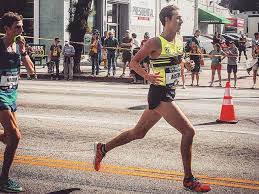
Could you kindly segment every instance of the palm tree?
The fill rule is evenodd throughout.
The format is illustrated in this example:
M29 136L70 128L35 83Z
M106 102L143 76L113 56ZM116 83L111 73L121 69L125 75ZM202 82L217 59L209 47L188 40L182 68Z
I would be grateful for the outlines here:
M76 42L84 42L84 38L85 34L87 31L88 27L87 25L88 17L91 12L91 10L92 0L78 0L78 2L72 5L75 9L75 11L71 13L72 17L70 22L66 30L70 33L70 37L71 41ZM74 73L79 73L81 72L80 68L81 54L83 48L83 44L72 43L75 49L74 64L74 70L73 68Z

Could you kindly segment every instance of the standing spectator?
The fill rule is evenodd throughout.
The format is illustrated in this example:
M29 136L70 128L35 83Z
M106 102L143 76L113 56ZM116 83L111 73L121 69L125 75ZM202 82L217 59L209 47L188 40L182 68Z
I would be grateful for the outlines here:
M202 57L201 53L202 54L198 46L196 45L194 45L190 54L190 60L193 60L195 65L193 69L191 70L192 74L192 81L191 86L193 86L194 78L196 75L197 85L198 87L199 85L199 75L201 63Z
M59 71L60 55L62 50L62 46L59 44L60 42L59 38L57 36L54 40L54 43L51 45L50 50L50 60L54 62L56 66L56 80L59 80Z
M108 38L108 32L106 31L104 31L104 34L101 38L101 45L104 46L105 39Z
M133 40L134 39L130 38L130 34L128 30L126 30L125 35L122 40L121 47L125 49L122 50L122 56L123 68L123 72L121 76L121 77L125 76L125 72L127 64L128 63L130 63L132 55L132 50L131 52L132 48Z
M102 49L100 59L99 58L100 63L99 61L99 67L101 63L103 60L104 66L104 68L107 69L107 51L104 49ZM106 31L104 31L104 34L101 38L101 45L104 46L104 42L107 37L108 39L108 32Z
M226 52L228 59L227 69L228 77L228 79L229 83L231 79L231 74L233 70L234 78L234 88L236 88L237 78L237 74L236 76L237 70L237 64L238 50L236 46L235 45L234 41L230 41L229 44L229 48Z
M254 49L256 48L257 43L259 43L259 32L255 32L257 33L254 33L254 38L252 40L252 53L254 53Z
M33 55L34 55L34 52L32 48L29 44L25 44L27 45L25 47L29 57L30 57L30 59L34 65L35 78L37 78L36 74L35 59ZM32 79L27 71L27 79L30 80Z
M74 48L72 45L70 45L68 41L65 41L65 44L63 49L64 61L63 65L64 67L64 79L67 80L73 80L73 57L75 53L75 49Z
M150 74L150 57L148 56L146 56L141 63L142 63L144 67L148 74L149 72ZM141 42L140 48L142 48L147 41L149 40L150 36L148 32L145 32L144 37L144 38Z
M101 44L99 40L99 35L97 31L95 31L92 36L92 38L90 48L89 56L91 57L92 65L92 75L94 76L99 74L99 69L98 56L98 52L100 52L101 48Z
M216 43L221 44L222 43L221 36L220 38L220 33L219 32L215 32L214 36L213 37L213 44L218 44Z
M255 89L256 87L256 79L259 66L259 43L258 41L255 45L255 47L253 51L253 58L256 59L257 57L257 63L255 63L253 67L252 66L253 72L253 84L252 89Z
M104 50L107 50L108 67L108 70L107 77L111 76L110 75L111 65L113 69L113 76L115 76L116 72L115 55L116 49L118 46L118 42L116 38L115 39L112 32L110 32L108 33L108 37L109 38L105 39L104 44L104 48L107 47L114 47L112 48L108 48Z
M193 37L192 36L191 45L192 48L195 44L196 45L200 48L201 48L200 43L199 37L201 33L200 30L196 30Z
M256 47L257 44L259 44L259 32L255 32L257 33L254 33L254 38L252 40L252 56L253 58L254 51ZM246 69L248 74L250 75L251 70L252 72L253 66L255 64L253 64Z
M241 36L238 42L239 44L238 43L239 57L239 61L238 61L240 64L241 55L243 51L246 58L247 61L246 47L246 43L247 41L245 36L243 35L245 34L241 34Z
M139 48L140 46L139 41L137 39L137 34L136 33L132 33L132 40L133 38L132 46L132 50L136 49L134 48Z
M213 85L215 74L216 69L217 71L219 82L219 87L221 87L222 86L221 81L221 67L222 69L221 61L225 58L225 54L221 49L220 45L218 43L213 45L214 49L215 50L213 50L208 54L213 55L217 55L215 56L210 56L211 60L212 58L211 64L211 68L212 72L211 77L211 82L210 87L214 86ZM223 55L223 59L222 57Z

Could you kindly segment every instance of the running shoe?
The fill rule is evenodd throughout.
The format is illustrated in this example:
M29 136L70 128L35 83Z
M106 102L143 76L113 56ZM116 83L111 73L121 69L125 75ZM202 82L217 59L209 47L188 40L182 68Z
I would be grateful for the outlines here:
M191 178L185 178L183 181L183 185L185 188L187 190L195 192L208 192L212 189L211 188L209 184L203 184L198 181L198 179L192 176Z
M94 146L94 154L95 154L93 163L94 167L95 170L98 171L100 170L101 164L100 164L105 155L102 150L102 148L103 144L101 143L95 143Z
M18 182L17 182L13 180L9 179L7 180L0 180L0 190L4 192L8 192L13 193L23 192L23 189Z

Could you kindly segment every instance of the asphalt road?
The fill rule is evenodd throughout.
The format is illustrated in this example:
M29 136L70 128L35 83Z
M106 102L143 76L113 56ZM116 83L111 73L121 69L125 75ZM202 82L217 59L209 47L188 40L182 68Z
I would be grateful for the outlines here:
M99 172L95 172L92 167L93 151L93 143L97 141L106 142L126 129L134 126L146 105L147 85L137 85L110 83L50 81L30 81L24 80L20 82L18 102L18 118L23 137L19 146L15 163L12 169L11 176L19 180L24 187L26 193L115 193L190 193L182 188L182 166L180 156L180 134L163 120L162 120L149 132L145 138L115 149L108 153L103 162L103 169ZM178 88L176 102L192 122L197 130L193 146L193 169L195 174L204 181L212 184L213 190L209 193L250 194L259 193L259 104L259 90L242 89L232 90L236 112L240 122L234 125L219 124L215 122L219 115L224 92L224 88L195 87L186 89ZM1 145L1 153L5 147Z

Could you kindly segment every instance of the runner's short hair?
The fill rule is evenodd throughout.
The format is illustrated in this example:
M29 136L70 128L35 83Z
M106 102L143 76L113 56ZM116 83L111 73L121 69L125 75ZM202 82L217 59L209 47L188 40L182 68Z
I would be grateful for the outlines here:
M160 11L159 16L159 18L163 26L165 26L165 19L166 17L170 19L171 19L174 14L176 13L173 13L177 10L179 10L179 8L177 6L173 5L169 5L165 7Z
M23 20L23 16L18 14L19 13L12 12L8 12L6 13L5 13L1 19L1 24L3 27L6 26L11 27L15 21L16 22Z

